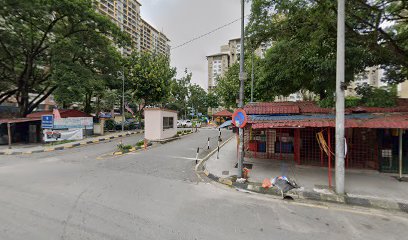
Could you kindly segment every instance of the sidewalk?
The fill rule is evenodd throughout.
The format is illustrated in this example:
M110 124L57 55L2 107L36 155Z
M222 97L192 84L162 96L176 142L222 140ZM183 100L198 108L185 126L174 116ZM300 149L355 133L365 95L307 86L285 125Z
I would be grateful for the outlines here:
M22 145L18 145L14 148L12 144L12 149L8 149L7 145L0 146L0 155L13 155L30 154L37 153L54 151L67 149L71 148L85 145L89 144L93 144L113 139L131 135L138 134L143 132L143 130L139 130L135 131L130 131L115 133L109 133L103 136L99 136L87 138L81 140L68 143L51 146L46 144L34 144Z
M370 205L370 201L381 205L394 206L406 208L408 205L408 182L400 182L395 179L396 174L390 174L380 173L376 171L362 170L346 170L345 182L346 196L338 196L333 191L328 188L328 169L326 168L303 166L296 166L293 162L275 161L264 159L245 159L244 164L249 164L250 169L248 182L254 186L245 189L257 190L265 193L266 191L260 187L262 181L266 178L271 178L283 175L290 177L295 180L300 187L294 192L301 197L308 196L312 199L317 200L327 200L358 205ZM217 179L227 179L237 175L237 168L235 168L237 160L237 141L235 137L222 148L218 160L216 154L210 157L205 164L206 172ZM332 175L333 181L332 185L335 185L333 170Z

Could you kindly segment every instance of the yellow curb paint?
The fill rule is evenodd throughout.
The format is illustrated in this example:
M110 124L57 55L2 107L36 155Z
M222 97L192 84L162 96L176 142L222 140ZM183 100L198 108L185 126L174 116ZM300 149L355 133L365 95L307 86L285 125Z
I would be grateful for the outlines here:
M121 152L116 152L112 155L123 155L123 153Z
M94 140L93 143L99 143L99 140Z
M84 142L81 142L80 145L86 145L88 143Z
M50 152L55 151L55 149L45 149L44 152Z
M209 176L209 171L208 170L204 170L204 174L207 176Z

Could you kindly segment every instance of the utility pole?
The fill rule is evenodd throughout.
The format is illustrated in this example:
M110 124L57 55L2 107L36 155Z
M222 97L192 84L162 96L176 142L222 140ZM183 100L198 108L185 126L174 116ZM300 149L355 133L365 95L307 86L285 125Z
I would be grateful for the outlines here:
M125 95L124 97L125 91L125 84L124 67L123 67L121 76L122 78L122 132L124 131L125 115L125 105L124 107L125 101Z
M345 139L344 141L345 123L344 109L345 105L344 89L345 75L345 0L338 0L338 11L337 34L337 52L336 87L336 141L335 158L336 166L335 170L336 190L335 188L337 194L345 194L344 184L345 186L345 166L344 162L345 156Z
M244 14L244 4L245 4L244 0L241 0L241 41L240 62L240 74L239 76L240 84L239 101L238 108L243 108L244 92L244 82L246 79L246 75L244 67L244 39L245 35L244 28L244 19L245 21ZM239 127L239 146L238 150L239 152L238 157L239 155L238 164L238 172L237 176L242 179L243 163L244 158L243 153L243 144L244 146L243 139L243 129Z
M249 102L253 103L253 92L254 88L253 90L254 86L254 50L251 55L251 66L252 70L251 77L251 101Z

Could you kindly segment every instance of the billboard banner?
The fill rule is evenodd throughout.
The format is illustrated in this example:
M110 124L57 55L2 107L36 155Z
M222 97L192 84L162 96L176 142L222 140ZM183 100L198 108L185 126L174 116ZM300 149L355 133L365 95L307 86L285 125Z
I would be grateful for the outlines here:
M64 130L49 130L45 129L43 133L44 133L44 141L47 142L52 142L66 140L82 140L83 138L83 131L82 129Z
M52 129L93 129L93 118L91 117L77 117L73 118L68 118L54 119L54 128Z

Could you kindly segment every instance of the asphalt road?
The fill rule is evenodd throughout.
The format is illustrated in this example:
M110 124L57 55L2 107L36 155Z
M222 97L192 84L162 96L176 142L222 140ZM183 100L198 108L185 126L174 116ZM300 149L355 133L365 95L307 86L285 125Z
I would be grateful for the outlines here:
M342 208L335 205L315 205L277 200L267 196L242 193L215 183L204 181L197 177L193 170L197 146L206 147L207 136L216 137L218 131L202 129L199 133L189 135L179 140L155 147L149 150L118 157L107 156L113 151L119 140L57 152L18 156L0 156L0 240L17 239L21 240L34 239L211 239L380 239L406 239L408 232L408 214L354 208ZM125 143L135 143L143 137L139 135L123 139ZM224 140L228 133L223 132ZM217 143L213 140L212 147Z

